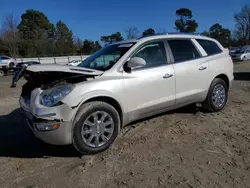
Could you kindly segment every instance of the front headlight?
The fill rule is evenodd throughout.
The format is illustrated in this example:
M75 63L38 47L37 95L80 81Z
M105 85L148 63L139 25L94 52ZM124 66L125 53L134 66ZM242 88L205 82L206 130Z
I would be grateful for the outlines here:
M68 85L63 85L57 86L53 88L48 89L43 91L40 96L40 103L45 106L50 107L54 106L55 105L61 101L64 98L73 90L75 86L74 85L66 84Z

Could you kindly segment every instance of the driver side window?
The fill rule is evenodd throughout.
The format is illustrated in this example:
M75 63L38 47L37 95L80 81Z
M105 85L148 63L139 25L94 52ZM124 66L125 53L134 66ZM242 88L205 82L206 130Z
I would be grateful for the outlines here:
M110 66L110 65L115 63L120 56L120 52L117 52L117 54L103 55L97 58L92 62L90 64L90 68L100 67L102 66L106 68L106 67Z
M155 42L149 43L141 47L132 57L139 57L143 58L146 62L146 65L140 68L151 68L167 64L167 57L164 42L162 41L157 41L159 42Z

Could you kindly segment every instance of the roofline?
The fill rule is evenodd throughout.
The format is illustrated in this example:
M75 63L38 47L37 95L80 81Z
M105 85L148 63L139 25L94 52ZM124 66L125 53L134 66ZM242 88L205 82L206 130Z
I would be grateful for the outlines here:
M137 40L148 37L156 36L169 35L184 35L199 36L206 36L204 34L200 33L191 33L177 32L168 32L164 33L157 33L150 35L144 36L140 36L142 37L137 38Z
M168 33L157 33L152 35L144 36L134 39L119 41L106 45L107 46L115 44L118 44L131 43L145 41L152 39L160 39L175 38L191 38L202 39L206 39L214 41L216 41L216 40L212 38L202 34L203 33L191 33L175 32L172 32Z
M127 40L117 41L116 42L105 45L107 46L117 44L131 43L134 43L138 41L137 39L131 39Z

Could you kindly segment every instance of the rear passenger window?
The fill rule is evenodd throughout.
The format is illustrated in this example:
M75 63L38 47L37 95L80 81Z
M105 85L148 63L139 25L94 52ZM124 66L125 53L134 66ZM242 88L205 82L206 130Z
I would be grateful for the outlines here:
M207 40L201 39L196 39L197 42L201 45L208 55L212 55L217 54L222 52L222 50L220 48L215 42Z
M174 59L175 62L179 62L191 60L201 57L199 53L191 41L192 40L181 40L177 39L175 40L168 40L168 43L171 49Z

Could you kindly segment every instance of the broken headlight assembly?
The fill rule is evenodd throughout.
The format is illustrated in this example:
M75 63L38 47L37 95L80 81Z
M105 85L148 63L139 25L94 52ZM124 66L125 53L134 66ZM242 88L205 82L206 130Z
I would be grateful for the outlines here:
M58 86L48 89L44 90L40 95L40 103L45 106L47 107L51 107L56 105L64 98L73 90L75 86L71 84L67 84Z

